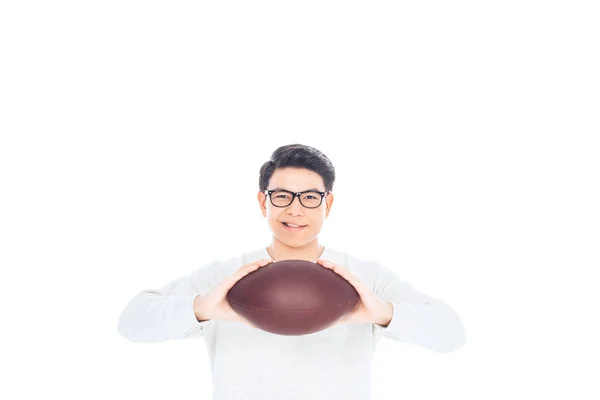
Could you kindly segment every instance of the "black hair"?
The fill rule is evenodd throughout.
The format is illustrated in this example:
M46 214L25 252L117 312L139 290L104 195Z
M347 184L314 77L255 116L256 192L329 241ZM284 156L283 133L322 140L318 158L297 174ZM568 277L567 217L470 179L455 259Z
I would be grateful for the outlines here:
M286 168L288 167L308 169L317 173L322 177L326 191L332 191L335 179L335 170L333 164L327 156L317 149L310 146L299 144L289 144L277 148L272 154L270 160L264 163L260 168L259 181L259 190L262 191L266 190L270 179L275 170L279 168Z

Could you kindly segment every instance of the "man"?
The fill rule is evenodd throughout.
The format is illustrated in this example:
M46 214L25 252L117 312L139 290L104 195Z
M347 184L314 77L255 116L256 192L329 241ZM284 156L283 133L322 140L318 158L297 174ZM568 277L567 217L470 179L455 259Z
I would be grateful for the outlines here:
M258 202L273 234L271 245L222 261L215 261L169 283L159 290L145 290L135 296L120 315L118 330L124 337L136 342L145 342L198 337L205 337L213 378L213 399L275 400L288 399L322 399L367 400L370 395L371 360L380 337L386 337L439 352L452 352L465 344L465 330L459 317L447 304L415 290L409 283L398 278L393 272L376 261L361 259L319 243L318 235L331 210L334 197L332 191L336 172L329 159L317 149L305 145L293 144L278 148L260 170ZM232 310L225 297L229 289L245 275L271 262L298 259L316 262L325 268L330 268L351 283L360 295L360 300L352 312L329 328L309 335L293 336L276 335L256 328Z

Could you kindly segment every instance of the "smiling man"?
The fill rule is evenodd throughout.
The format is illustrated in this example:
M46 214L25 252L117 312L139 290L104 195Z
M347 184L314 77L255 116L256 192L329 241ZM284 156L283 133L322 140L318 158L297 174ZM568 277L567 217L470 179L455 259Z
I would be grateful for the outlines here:
M275 400L318 399L369 400L371 390L371 361L378 342L383 337L437 352L449 353L464 345L466 336L463 324L454 310L446 303L420 292L376 260L366 260L319 243L318 236L332 208L335 171L331 162L321 151L309 146L293 144L278 148L260 168L258 202L263 216L267 219L272 235L271 245L249 251L226 260L216 260L170 282L158 290L149 289L139 292L127 305L119 317L118 332L133 342L152 342L173 339L204 337L213 375L213 399ZM263 331L243 322L231 309L225 300L226 293L239 279L268 262L289 259L313 261L336 272L354 286L361 298L354 310L329 328L308 335L284 336Z
M318 236L329 213L332 205L334 196L331 192L331 187L326 188L320 173L303 168L295 167L287 167L275 169L275 165L266 165L262 171L260 185L266 187L257 194L262 213L267 219L273 235L272 242L267 251L273 260L292 259L298 259L316 261L325 248L318 241ZM333 169L327 172L333 176Z

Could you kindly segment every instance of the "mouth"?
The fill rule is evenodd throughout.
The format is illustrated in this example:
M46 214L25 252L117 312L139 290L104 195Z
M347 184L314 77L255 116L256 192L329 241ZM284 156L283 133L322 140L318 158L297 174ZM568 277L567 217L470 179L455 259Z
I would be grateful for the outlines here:
M301 231L307 227L307 225L296 227L290 226L284 222L282 222L282 224L286 230L293 231Z

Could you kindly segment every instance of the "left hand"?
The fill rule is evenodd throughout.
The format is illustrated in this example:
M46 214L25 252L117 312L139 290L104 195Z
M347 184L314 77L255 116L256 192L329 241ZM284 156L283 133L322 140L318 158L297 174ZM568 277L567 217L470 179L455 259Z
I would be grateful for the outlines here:
M393 310L392 305L389 301L384 301L355 276L346 268L335 264L329 261L318 258L317 263L324 267L332 270L345 279L356 289L360 297L358 302L355 308L335 323L331 327L344 323L373 323L382 325L386 325L390 322Z

